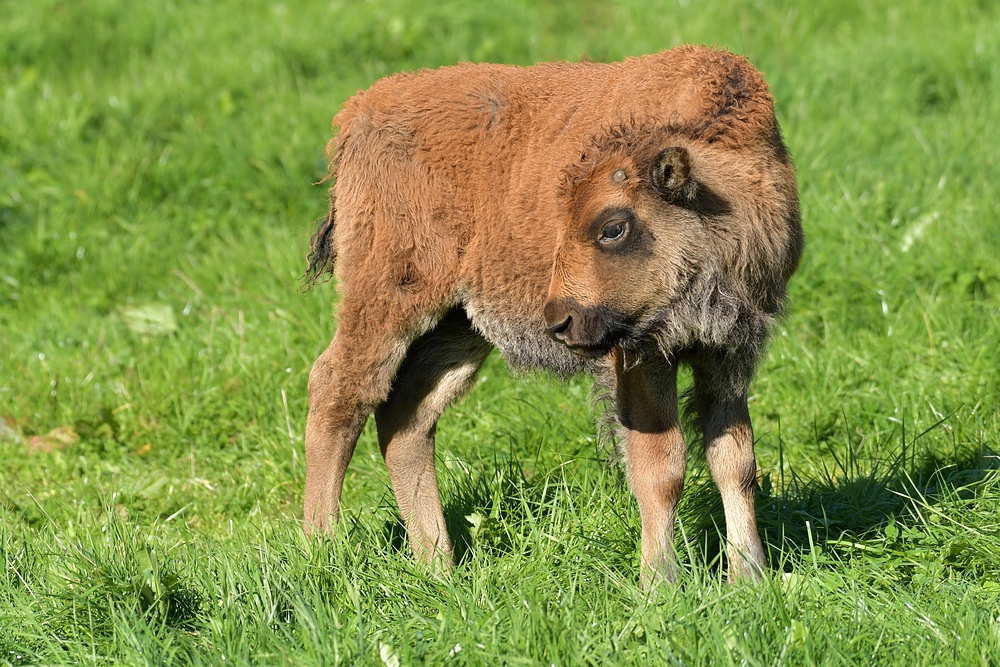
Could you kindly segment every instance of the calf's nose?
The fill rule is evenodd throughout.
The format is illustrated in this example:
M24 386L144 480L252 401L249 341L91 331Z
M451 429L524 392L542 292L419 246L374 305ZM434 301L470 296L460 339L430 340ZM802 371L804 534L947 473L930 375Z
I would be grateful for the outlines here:
M562 300L554 300L548 302L544 309L544 315L547 326L545 330L547 335L554 340L561 343L566 343L569 330L573 322L572 312L567 303Z
M572 322L572 317L566 314L565 318L547 327L545 331L549 337L558 342L565 343L566 332L567 332Z

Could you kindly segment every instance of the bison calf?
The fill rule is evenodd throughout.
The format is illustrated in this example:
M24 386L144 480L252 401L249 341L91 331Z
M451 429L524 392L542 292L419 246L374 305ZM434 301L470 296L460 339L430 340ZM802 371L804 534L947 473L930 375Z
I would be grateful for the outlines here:
M330 530L336 520L344 476L363 425L373 411L380 445L416 558L451 563L452 548L444 521L435 470L434 439L437 420L447 406L468 388L493 346L514 367L595 373L610 388L627 474L641 514L643 585L674 576L674 519L685 476L686 449L679 423L676 371L680 363L693 368L692 407L704 438L707 460L724 502L730 576L758 576L766 561L756 527L753 491L756 473L747 389L785 298L786 283L797 265L803 244L794 172L776 122L771 95L761 76L746 60L723 51L684 47L615 64L541 64L527 68L468 64L388 77L348 100L333 122L341 131L328 146L333 184L328 217L313 237L307 283L335 270L340 294L338 330L310 373L306 448L305 530Z

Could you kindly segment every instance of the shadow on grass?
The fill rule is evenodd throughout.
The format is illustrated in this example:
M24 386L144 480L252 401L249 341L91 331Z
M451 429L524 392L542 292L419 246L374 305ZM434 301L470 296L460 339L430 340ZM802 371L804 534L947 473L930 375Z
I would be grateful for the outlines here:
M942 538L926 534L927 523L941 523L941 517L955 512L958 504L975 499L977 485L1000 471L1000 457L986 449L969 449L946 456L930 452L916 452L912 447L880 459L861 459L851 451L815 476L804 478L793 472L775 485L769 474L763 477L756 493L758 527L771 568L791 571L802 560L822 553L825 559L841 560L863 552L867 557L914 551L903 543L916 538L929 546L940 543ZM724 514L720 494L704 471L690 485L685 497L692 499L680 513L688 541L686 546L690 559L718 569L725 566L724 541Z
M1000 456L985 448L960 450L944 455L910 445L885 455L864 457L850 447L841 455L832 451L834 464L806 478L792 470L779 480L764 475L757 489L757 524L772 569L790 571L805 560L821 554L825 562L844 560L862 553L867 557L913 557L916 552L941 548L962 551L953 544L955 533L943 533L923 524L947 515L960 522L965 502L974 500L983 480L1000 478ZM461 462L447 461L451 476L444 513L458 564L475 554L499 557L516 549L529 555L533 545L532 526L550 517L565 493L589 493L555 472L528 476L516 457L494 458L493 462L479 461L469 466ZM725 522L721 498L702 462L693 465L679 511L678 552L688 565L716 570L725 568L724 538ZM595 535L607 549L633 555L639 535L637 510L634 516L620 516L615 523L626 530L608 529L608 534ZM406 529L397 516L384 524L384 535L394 551L408 549ZM624 477L619 475L616 483L624 485Z

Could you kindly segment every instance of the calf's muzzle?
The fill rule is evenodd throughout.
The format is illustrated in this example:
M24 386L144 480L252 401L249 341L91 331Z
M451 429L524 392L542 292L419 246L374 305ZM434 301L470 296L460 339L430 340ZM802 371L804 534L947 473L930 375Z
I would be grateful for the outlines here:
M565 318L546 327L546 334L555 341L565 343L566 333L572 323L572 316L567 315Z
M568 299L553 299L546 303L543 314L546 322L546 334L552 339L559 343L569 344L568 340L571 334L571 328L573 324L573 309Z
M544 309L544 315L546 323L546 334L554 340L565 345L576 353L586 356L599 356L608 352L620 336L610 324L609 319L601 308L584 307L571 298L549 300Z

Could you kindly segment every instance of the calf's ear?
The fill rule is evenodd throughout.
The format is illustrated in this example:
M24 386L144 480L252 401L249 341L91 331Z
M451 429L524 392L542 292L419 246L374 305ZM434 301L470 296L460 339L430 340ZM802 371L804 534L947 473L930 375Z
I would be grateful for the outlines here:
M683 203L693 199L698 185L691 176L691 162L689 153L684 147L674 146L662 150L653 161L651 173L651 183L653 187L659 194L672 203Z

